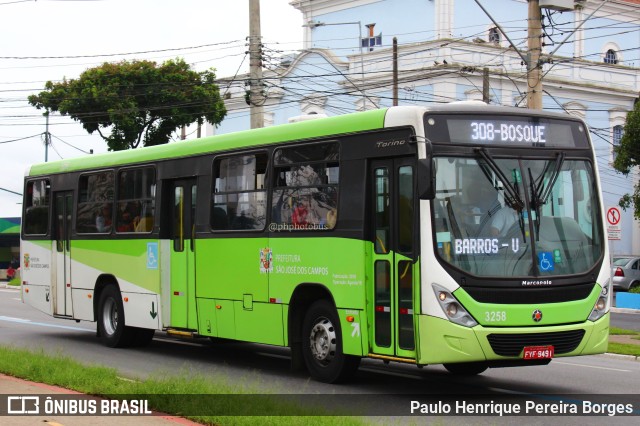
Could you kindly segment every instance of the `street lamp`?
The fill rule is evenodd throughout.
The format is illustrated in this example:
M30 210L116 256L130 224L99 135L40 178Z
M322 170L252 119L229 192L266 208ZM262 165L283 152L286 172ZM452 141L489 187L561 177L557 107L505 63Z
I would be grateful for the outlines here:
M364 89L364 82L365 84L364 75L363 48L362 47L362 26L361 21L347 22L333 23L329 23L314 21L309 21L308 23L303 25L303 27L307 27L312 29L323 26L351 25L357 25L359 30L359 44L360 60L361 70L362 86L359 90L361 91L363 98L363 110L365 109L366 103L366 95Z

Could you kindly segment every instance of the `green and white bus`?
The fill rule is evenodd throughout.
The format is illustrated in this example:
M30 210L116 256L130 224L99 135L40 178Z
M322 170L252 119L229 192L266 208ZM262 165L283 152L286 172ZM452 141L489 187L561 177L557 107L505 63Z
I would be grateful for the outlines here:
M314 379L333 383L349 377L365 357L418 365L442 364L454 374L477 374L489 367L540 365L558 357L603 353L607 348L609 324L609 265L596 160L586 125L580 119L561 114L464 102L432 107L396 107L306 121L164 145L33 165L25 175L21 256L24 302L57 318L97 322L98 338L109 347L147 344L157 330L180 336L232 339L291 348L293 367L306 367Z

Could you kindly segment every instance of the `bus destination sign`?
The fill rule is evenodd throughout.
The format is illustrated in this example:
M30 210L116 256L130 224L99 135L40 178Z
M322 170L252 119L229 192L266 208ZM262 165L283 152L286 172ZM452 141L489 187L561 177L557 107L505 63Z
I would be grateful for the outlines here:
M505 143L514 142L540 144L544 145L546 142L546 136L545 134L546 126L539 124L525 124L509 122L477 121L470 121L469 125L470 139L475 141L484 142L500 142Z
M455 143L479 145L511 145L516 146L565 148L576 147L588 147L586 130L580 122L573 120L553 119L530 116L507 115L503 116L484 114L462 115L428 114L425 119L425 127L428 139L435 143Z

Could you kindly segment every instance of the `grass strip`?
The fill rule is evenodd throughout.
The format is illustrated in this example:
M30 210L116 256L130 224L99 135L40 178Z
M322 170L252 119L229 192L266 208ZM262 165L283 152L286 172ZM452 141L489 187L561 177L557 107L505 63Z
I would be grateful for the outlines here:
M636 356L640 356L640 344L636 345L635 344L619 343L609 341L607 352L611 353L627 355Z
M640 335L640 332L633 330L622 329L620 328L615 327L611 327L609 331L610 336L611 335Z
M338 416L326 416L326 411L289 403L278 399L279 395L258 394L255 389L243 388L226 383L217 378L215 382L188 372L179 377L146 378L145 380L121 378L115 369L97 366L87 366L67 356L46 354L43 350L36 351L0 346L0 372L31 381L49 384L91 395L115 399L132 399L141 394L148 402L149 408L165 413L184 417L203 424L214 425L254 425L257 421L261 424L275 426L297 424L324 426L363 425L363 420L356 417ZM216 412L216 403L222 413L243 413L247 412L260 413L260 417L246 416L193 415L193 413ZM229 404L245 404L235 406Z

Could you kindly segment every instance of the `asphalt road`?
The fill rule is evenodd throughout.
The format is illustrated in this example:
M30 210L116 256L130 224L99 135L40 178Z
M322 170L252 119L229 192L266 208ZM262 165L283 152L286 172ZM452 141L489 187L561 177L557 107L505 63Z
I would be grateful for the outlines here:
M371 419L387 424L391 416L410 415L410 401L422 398L427 402L434 398L477 401L487 399L502 401L514 396L523 400L540 399L548 405L570 397L572 401L598 401L603 398L597 395L616 394L613 402L632 402L634 413L640 416L640 363L628 358L604 355L554 359L549 365L518 368L491 369L479 376L467 378L451 376L440 366L428 366L422 369L397 363L388 365L376 360L364 360L353 382L342 385L327 385L310 380L307 374L290 372L288 349L239 342L179 341L159 333L147 348L109 349L100 345L95 336L95 324L53 319L21 303L18 291L0 289L0 344L36 349L42 348L49 353L69 355L83 362L117 368L123 376L144 378L149 376L188 375L226 381L238 386L250 386L258 392L270 393L316 395L309 400L330 410L340 408L348 410L357 404L358 410L379 415ZM553 418L541 416L526 418L526 424L547 424L560 420L563 425L582 425L586 422L603 421L616 424L637 424L637 417L603 417L593 418L561 415ZM442 424L474 424L523 423L520 417L472 416L468 417L442 417L437 421ZM614 323L634 321L633 314L614 314ZM396 420L409 423L421 422L420 418L404 417Z

